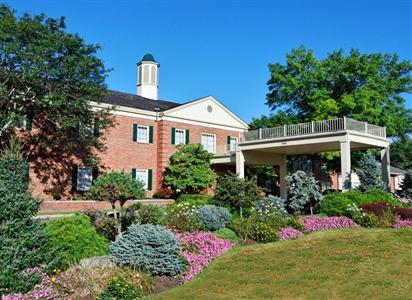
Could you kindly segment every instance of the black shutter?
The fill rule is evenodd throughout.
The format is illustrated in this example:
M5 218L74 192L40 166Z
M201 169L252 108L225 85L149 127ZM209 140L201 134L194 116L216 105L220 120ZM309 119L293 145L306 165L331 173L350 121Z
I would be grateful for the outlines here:
M132 168L132 178L135 179L136 179L136 169L134 168Z
M190 142L190 133L188 129L186 129L185 134L185 144L189 144Z
M150 191L152 190L152 169L148 169L148 175L147 190Z
M227 145L230 145L231 137L232 136L227 136Z
M153 143L153 136L154 130L153 126L149 126L149 143Z
M137 142L137 136L138 124L133 124L133 141L136 142Z
M171 128L171 144L174 145L175 143L175 128Z
M99 170L97 166L93 166L95 167L92 167L92 177L94 181L99 175Z
M76 191L77 190L77 186L78 170L78 165L74 164L72 167L72 191Z
M27 116L26 119L25 129L26 131L30 131L32 130L32 126L33 118L32 116Z
M100 135L100 121L99 119L95 119L94 122L94 128L93 132L95 137L99 137Z

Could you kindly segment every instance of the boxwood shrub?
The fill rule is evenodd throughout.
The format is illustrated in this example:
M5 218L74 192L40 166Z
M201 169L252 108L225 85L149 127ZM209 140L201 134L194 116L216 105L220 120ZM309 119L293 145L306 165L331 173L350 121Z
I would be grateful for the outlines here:
M226 227L230 222L232 217L228 209L223 207L219 207L214 205L204 205L197 208L196 213L197 218L199 222L205 226L206 230L213 231Z
M89 257L106 255L108 252L109 244L107 239L97 233L88 216L84 215L79 215L77 216L57 218L49 221L45 227L45 233L48 238L48 247L57 254L56 261L57 267L64 269L70 266L70 265L78 263L81 259Z
M143 271L147 271L155 275L167 275L172 276L177 274L183 270L183 261L179 253L179 245L177 240L172 232L158 225L146 224L142 225L138 224L133 224L128 228L128 232L124 235L116 240L110 247L109 254L110 259L116 263L136 268Z

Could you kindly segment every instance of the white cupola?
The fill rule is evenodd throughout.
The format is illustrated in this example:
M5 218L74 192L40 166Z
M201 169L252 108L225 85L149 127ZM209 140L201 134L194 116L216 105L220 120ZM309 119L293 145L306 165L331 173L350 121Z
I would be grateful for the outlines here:
M155 60L152 54L147 54L143 56L141 61L137 63L138 71L137 94L143 97L158 100L158 93L159 71L160 66Z

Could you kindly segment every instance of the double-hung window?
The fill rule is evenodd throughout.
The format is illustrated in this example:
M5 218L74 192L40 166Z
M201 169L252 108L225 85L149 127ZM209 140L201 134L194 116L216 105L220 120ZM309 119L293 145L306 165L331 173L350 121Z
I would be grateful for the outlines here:
M229 140L229 151L236 151L236 146L238 142L238 138L236 137L230 137Z
M176 145L181 144L185 144L185 131L181 129L176 129L175 132L175 143Z
M137 128L137 142L148 143L149 141L149 127L147 126L138 125Z
M90 167L79 167L77 171L77 191L88 191L90 188L92 183L93 177L93 169Z
M136 179L141 181L141 183L142 181L146 190L148 186L148 170L142 169L137 169L136 172Z
M206 150L211 153L215 153L216 151L216 145L215 140L216 142L216 136L213 134L211 134L203 133L201 139L201 143Z

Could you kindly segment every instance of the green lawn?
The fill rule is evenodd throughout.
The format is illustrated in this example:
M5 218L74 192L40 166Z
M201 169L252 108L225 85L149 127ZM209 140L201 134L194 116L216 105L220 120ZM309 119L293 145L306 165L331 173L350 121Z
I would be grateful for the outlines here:
M297 240L237 248L217 259L195 279L188 283L152 297L152 299L412 299L412 229L350 229L344 230L320 232L307 235Z

